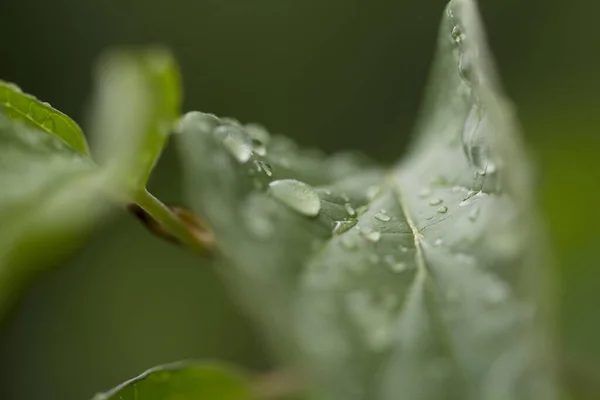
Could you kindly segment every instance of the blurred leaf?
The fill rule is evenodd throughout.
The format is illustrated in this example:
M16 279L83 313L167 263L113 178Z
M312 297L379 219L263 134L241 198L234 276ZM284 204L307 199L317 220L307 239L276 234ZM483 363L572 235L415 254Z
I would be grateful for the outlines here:
M302 150L283 137L270 138L263 128L196 112L187 114L179 123L179 142L191 205L213 226L217 244L227 262L227 277L232 277L245 306L261 323L281 357L301 361L328 399L429 399L450 398L473 399L554 399L549 334L537 320L545 317L537 312L540 255L531 203L529 174L509 107L496 83L475 4L469 0L451 1L443 18L432 80L412 151L402 163L386 171L355 154L340 154L327 158L317 151Z
M82 154L89 155L89 151L86 140L80 127L71 119L66 115L53 108L47 103L42 102L30 95L23 93L20 88L13 84L0 80L0 106L8 117L18 120L47 133L57 136L75 150Z
M0 112L0 226L0 316L5 312L22 286L45 266L51 265L56 257L60 257L80 244L82 236L105 203L99 196L105 178L88 157L77 152L57 137L8 119Z
M250 399L250 389L247 380L238 372L223 366L204 363L185 363L181 362L152 368L141 375L105 393L96 395L92 400L164 400L168 399L187 400L243 400Z
M99 168L89 156L83 135L75 123L63 114L22 93L10 84L0 83L0 97L2 107L9 116L24 121L38 129L27 128L18 122L11 121L0 113L0 222L0 316L7 309L24 285L59 255L66 255L80 244L91 224L97 221L99 214L107 205L109 198L114 202L125 204L139 200L158 212L168 232L187 233L186 229L165 206L145 191L144 187L151 171L164 146L173 121L178 111L180 99L178 73L174 62L167 52L153 50L140 53L113 53L108 56L98 82L99 100L95 129L104 137L99 138L101 154L109 158L107 167Z
M139 52L109 52L99 61L92 129L92 135L95 141L95 156L99 163L114 169L114 173L125 183L128 189L138 190L144 188L152 170L165 145L174 121L180 114L181 93L179 72L175 61L169 53L163 50L153 49Z

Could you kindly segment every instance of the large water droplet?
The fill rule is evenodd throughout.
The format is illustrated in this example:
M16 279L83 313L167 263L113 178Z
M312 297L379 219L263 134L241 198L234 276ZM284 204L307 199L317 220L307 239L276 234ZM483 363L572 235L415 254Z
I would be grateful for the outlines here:
M282 203L298 212L307 216L314 216L318 215L321 206L319 197L316 191L311 186L299 181L290 179L272 181L269 185L269 191L272 196Z
M430 199L429 203L431 206L435 206L439 205L444 201L440 198Z
M482 175L496 169L494 164L489 158L489 140L486 136L491 128L487 115L483 109L479 105L474 105L471 109L464 125L462 139L463 149L470 163L476 168L476 172Z
M252 148L247 136L240 128L232 125L221 125L214 130L214 135L222 140L225 147L239 162L244 163L250 159L252 155Z
M419 197L424 198L428 197L430 196L432 192L430 188L423 188L419 193Z
M337 221L335 225L333 230L333 234L338 235L343 233L347 231L357 224L357 220L343 220L341 221Z
M449 208L445 206L441 206L443 207L439 207L436 211L437 211L437 213L443 214L447 213L448 209Z
M345 209L348 214L353 217L356 215L356 211L354 209L351 205L350 203L345 203Z

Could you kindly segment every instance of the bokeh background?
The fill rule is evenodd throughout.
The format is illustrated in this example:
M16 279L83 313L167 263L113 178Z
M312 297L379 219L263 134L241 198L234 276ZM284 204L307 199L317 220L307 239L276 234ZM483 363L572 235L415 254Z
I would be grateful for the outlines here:
M273 132L285 133L306 146L319 146L328 151L343 148L360 149L375 158L390 163L402 155L416 118L432 56L444 1L432 0L32 0L26 2L0 1L0 78L12 81L85 124L85 105L89 98L94 60L107 46L161 44L172 49L182 65L185 87L185 107L262 123ZM41 277L0 329L0 399L83 400L156 364L187 358L218 358L232 361L257 371L269 369L269 360L256 333L236 308L211 264L153 237L125 213L120 213L98 230L92 241L65 265ZM480 0L483 16L506 91L516 104L538 180L535 189L556 262L548 265L556 279L561 351L593 374L600 369L600 33L597 18L600 13L600 2L585 0ZM164 201L181 202L178 159L170 147L153 175L150 189ZM576 398L600 398L600 394L582 384Z

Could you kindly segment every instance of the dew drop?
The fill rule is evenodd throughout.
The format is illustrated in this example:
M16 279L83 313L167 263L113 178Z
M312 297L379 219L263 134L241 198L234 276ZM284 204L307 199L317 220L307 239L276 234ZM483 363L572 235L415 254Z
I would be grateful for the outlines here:
M500 282L495 282L492 286L487 289L486 293L486 297L489 302L493 304L497 304L507 299L509 291L508 287L504 283Z
M372 186L367 189L367 197L370 201L377 197L381 191L381 187L377 186Z
M441 206L443 207L439 207L436 211L437 211L437 213L443 214L447 213L448 209L449 208L445 206Z
M391 220L391 217L385 213L385 210L382 210L382 211L375 214L374 217L375 218L380 221L385 222L387 222Z
M490 172L495 171L496 167L489 158L489 145L487 137L488 132L491 128L487 116L482 108L475 104L471 109L464 125L462 137L463 150L469 161L476 169L476 173L483 176Z
M334 227L333 232L334 235L338 235L343 233L347 231L357 224L357 220L345 220L341 221L337 221Z
M451 36L453 41L457 44L460 44L465 39L465 35L462 30L457 24L456 26L454 26L451 32Z
M259 140L254 138L252 138L251 142L253 151L260 156L264 156L263 157L267 154L267 150L265 144Z
M443 244L443 240L439 238L435 240L434 245L437 246L441 246Z
M356 241L353 237L349 236L344 236L341 241L343 247L347 249L347 250L351 250L356 249L357 245Z
M439 198L435 198L430 200L429 203L432 206L436 206L442 204L443 200Z
M272 169L271 165L264 161L260 160L255 160L254 163L256 167L259 172L264 172L267 176L271 177L272 175Z
M378 231L365 230L361 230L361 235L366 239L371 242L375 243L379 241L381 237L381 233Z
M341 193L340 197L341 197L343 201L348 202L350 201L350 199L346 193Z
M431 189L427 188L423 188L419 193L419 197L424 198L425 198L431 195L432 192Z
M354 216L356 215L356 210L352 207L350 203L345 203L345 209L348 214L353 217Z
M244 126L247 133L254 139L258 141L263 144L268 144L270 141L270 135L266 129L262 125L254 123L249 123Z
M405 271L407 268L407 266L405 262L400 262L392 255L387 255L384 257L384 261L388 266L392 272L400 273Z
M240 162L243 163L247 162L252 156L252 148L244 132L238 127L230 125L221 125L214 130L215 136L223 140L223 144L230 154Z
M363 205L356 209L356 212L358 216L362 215L369 210L367 205Z
M407 253L409 249L407 248L409 247L403 246L401 245L399 248L399 250L403 253Z
M302 182L290 179L272 181L269 185L269 191L272 196L282 203L300 213L307 216L314 216L318 215L321 206L319 197L315 190L310 186Z
M380 258L377 254L373 253L368 256L368 259L369 263L375 265L380 263Z
M474 207L469 213L468 215L468 219L472 222L475 222L478 218L480 214L480 210L478 207Z

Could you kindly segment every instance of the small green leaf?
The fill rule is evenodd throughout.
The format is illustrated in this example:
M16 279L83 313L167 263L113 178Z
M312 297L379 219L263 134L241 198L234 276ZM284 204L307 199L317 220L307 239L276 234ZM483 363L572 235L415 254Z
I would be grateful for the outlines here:
M108 166L129 190L139 190L144 188L152 170L160 155L171 132L173 123L180 113L181 90L179 72L175 61L167 51L156 49L136 52L112 52L105 55L98 64L97 83L92 129L92 136L94 140L94 156L100 164Z
M291 363L299 362L314 379L317 397L337 399L392 399L430 400L443 398L483 400L555 398L552 357L543 312L539 312L538 290L542 283L540 248L532 203L530 176L511 111L497 84L474 0L451 0L441 25L436 62L416 138L408 156L393 168L384 169L361 157L346 153L327 157L316 151L302 150L285 138L271 137L262 128L195 112L186 115L177 127L190 204L214 228L216 244L225 256L227 275L237 285L243 306L260 321L279 354L293 354Z
M246 378L238 372L224 366L211 364L181 362L153 368L105 393L96 395L92 400L164 400L168 399L187 400L250 400L250 386Z
M8 119L0 110L0 265L0 317L8 309L21 289L45 267L49 266L79 246L83 238L106 205L101 195L107 176L101 173L88 157L79 153L57 137Z
M80 127L71 119L66 115L53 108L47 103L42 102L30 95L23 93L20 88L13 84L0 80L0 108L4 110L5 114L10 118L21 121L40 130L58 137L74 149L82 154L89 155L89 151L85 137Z

